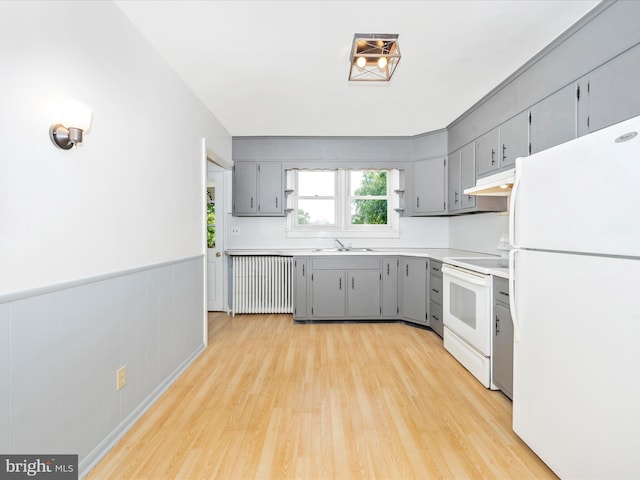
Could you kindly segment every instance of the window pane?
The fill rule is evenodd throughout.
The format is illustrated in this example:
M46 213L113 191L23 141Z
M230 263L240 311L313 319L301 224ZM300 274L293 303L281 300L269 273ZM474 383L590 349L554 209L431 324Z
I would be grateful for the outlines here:
M366 171L350 171L350 192L351 196L357 196L376 195L387 196L387 171L382 171L368 170Z
M356 199L352 201L351 210L351 224L380 224L387 225L387 200L374 200Z
M298 201L298 210L297 223L300 225L335 225L335 201L327 199L318 200L310 199L302 199Z
M335 172L331 171L298 171L298 196L335 196Z

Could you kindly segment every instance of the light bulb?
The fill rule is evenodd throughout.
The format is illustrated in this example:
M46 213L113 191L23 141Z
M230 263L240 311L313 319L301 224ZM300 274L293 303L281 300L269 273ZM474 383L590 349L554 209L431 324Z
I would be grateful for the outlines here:
M384 69L387 65L387 58L385 57L380 57L378 61L378 66L380 69Z
M366 58L361 56L359 57L358 57L356 61L356 65L360 68L364 68L366 65Z

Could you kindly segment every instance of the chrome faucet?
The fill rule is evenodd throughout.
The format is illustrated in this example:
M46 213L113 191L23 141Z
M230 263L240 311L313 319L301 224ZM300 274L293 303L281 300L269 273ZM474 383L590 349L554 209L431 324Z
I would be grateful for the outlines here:
M335 242L339 245L339 249L343 250L347 250L347 247L337 238L335 238Z

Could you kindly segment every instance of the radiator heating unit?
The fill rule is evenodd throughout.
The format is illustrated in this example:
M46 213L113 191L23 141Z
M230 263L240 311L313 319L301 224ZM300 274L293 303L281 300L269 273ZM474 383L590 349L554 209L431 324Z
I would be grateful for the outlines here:
M292 313L292 258L276 256L232 256L232 267L233 274L232 283L232 314L251 313Z

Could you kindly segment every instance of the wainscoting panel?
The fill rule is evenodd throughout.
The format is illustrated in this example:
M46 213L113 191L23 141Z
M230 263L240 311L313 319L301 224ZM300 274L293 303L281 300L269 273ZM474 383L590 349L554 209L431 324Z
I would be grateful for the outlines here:
M0 300L0 450L4 453L79 453L79 471L84 475L204 348L203 327L205 316L204 289L204 255L52 287ZM127 372L126 386L118 391L116 387L116 370L125 364Z
M9 439L10 411L9 407L10 403L10 392L9 388L10 382L10 340L9 317L9 309L8 304L0 304L0 452L8 452L10 443Z

